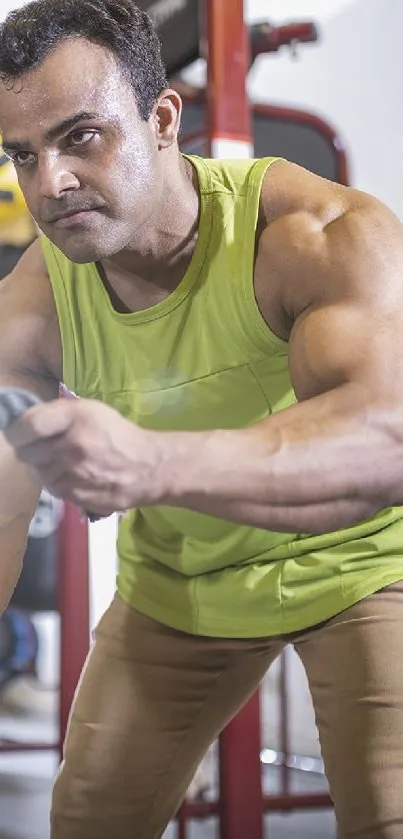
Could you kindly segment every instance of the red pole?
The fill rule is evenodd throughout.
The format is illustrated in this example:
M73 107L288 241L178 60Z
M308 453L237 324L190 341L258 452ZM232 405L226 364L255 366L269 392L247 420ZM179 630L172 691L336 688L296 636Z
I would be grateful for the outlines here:
M70 710L76 689L89 648L90 621L89 616L89 573L88 526L81 513L75 508L66 503L64 515L59 532L59 594L61 667L60 690L60 750L62 750Z
M206 0L208 57L207 68L208 153L211 157L224 158L247 158L253 155L251 110L246 87L250 63L248 31L245 25L243 0ZM261 741L260 726L260 703L258 693L228 726L219 738L220 784L220 815L221 839L263 839L263 805L260 758Z
M210 157L229 158L245 158L253 156L253 146L251 116L251 110L246 88L246 82L250 64L250 48L248 32L244 20L244 9L243 0L206 0L208 60L207 65L207 111L208 117L209 151Z
M263 839L264 827L263 821L264 805L262 790L262 777L260 760L261 740L260 715L260 695L258 691L247 704L231 722L220 736L219 743L220 785L220 799L219 806L221 830L220 839Z
M187 839L188 835L188 829L187 831L188 824L188 820L192 817L189 816L188 807L189 806L187 801L185 801L179 811L177 819L177 839Z

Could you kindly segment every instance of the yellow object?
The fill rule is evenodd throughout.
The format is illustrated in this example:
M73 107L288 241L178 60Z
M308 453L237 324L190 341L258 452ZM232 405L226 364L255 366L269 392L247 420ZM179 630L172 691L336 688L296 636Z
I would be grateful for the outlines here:
M35 227L31 216L28 210L22 193L18 184L18 178L13 164L2 152L0 146L0 245L13 245L19 247L23 247L33 240L35 235Z
M189 157L198 172L201 196L201 214L198 240L190 267L178 287L167 299L143 311L122 315L114 310L95 264L74 265L44 237L42 243L56 302L62 337L65 385L78 395L102 400L142 427L158 430L202 430L246 427L296 402L288 371L288 344L270 331L260 313L254 296L253 277L256 231L262 180L273 159L254 161L207 161ZM165 624L190 633L223 637L259 637L294 632L325 620L386 585L403 579L403 509L394 507L343 531L316 536L280 533L239 525L185 509L159 506L132 510L121 521L118 544L119 564L118 587L122 597L141 612Z

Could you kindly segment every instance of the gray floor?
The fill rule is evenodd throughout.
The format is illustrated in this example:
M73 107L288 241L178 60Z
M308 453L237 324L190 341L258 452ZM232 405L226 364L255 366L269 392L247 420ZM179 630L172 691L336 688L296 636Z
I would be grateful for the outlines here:
M49 839L48 816L52 780L57 768L57 760L54 752L38 753L0 754L0 839ZM302 812L287 815L271 814L266 819L266 839L336 839L336 830L332 811ZM46 742L54 736L48 722L41 724L36 721L35 728L26 720L12 720L0 715L0 736L28 740L33 734ZM321 791L326 788L323 777L308 772L293 772L292 782L294 791ZM191 824L187 839L219 839L218 824L213 820ZM274 791L278 782L277 770L268 766L264 771L264 784L267 791ZM163 839L176 839L176 829L172 824Z

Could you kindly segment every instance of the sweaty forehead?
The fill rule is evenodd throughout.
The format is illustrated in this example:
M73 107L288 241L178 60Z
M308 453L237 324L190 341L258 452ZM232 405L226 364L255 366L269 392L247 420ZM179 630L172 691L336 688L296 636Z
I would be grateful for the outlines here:
M0 125L3 135L18 139L18 135L28 136L27 131L46 129L47 125L63 120L66 116L84 111L102 114L107 119L121 109L123 113L126 107L132 111L134 95L113 55L106 49L81 38L69 38L60 44L41 66L17 79L12 89L7 89L0 81Z

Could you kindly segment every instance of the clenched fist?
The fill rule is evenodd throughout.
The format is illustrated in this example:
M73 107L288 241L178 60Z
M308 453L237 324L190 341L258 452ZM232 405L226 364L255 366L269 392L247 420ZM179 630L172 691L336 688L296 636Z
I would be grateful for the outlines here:
M32 407L10 425L5 432L8 441L14 448L19 459L27 464L39 474L43 486L54 495L101 516L106 516L118 510L123 511L138 506L158 503L162 495L162 487L158 485L158 469L160 449L158 433L142 429L126 419L109 406L94 400L72 400L60 399Z

